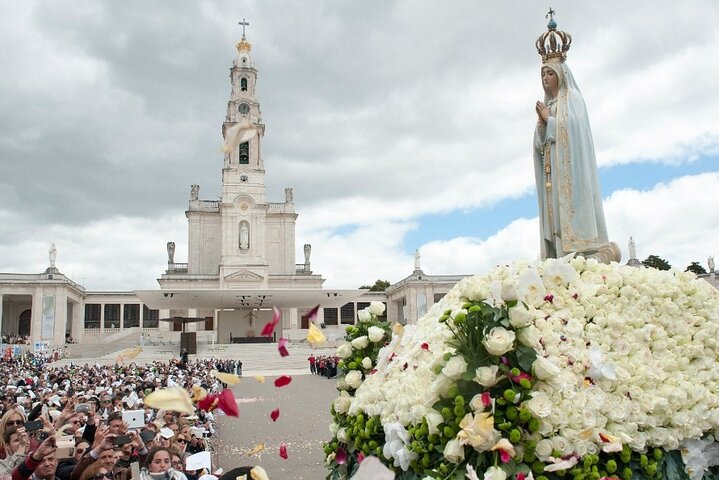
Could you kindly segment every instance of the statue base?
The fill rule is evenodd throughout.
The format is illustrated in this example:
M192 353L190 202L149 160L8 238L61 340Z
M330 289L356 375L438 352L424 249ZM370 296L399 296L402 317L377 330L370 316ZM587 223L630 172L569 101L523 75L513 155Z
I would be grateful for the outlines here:
M614 241L609 243L601 246L597 252L587 255L584 257L595 259L601 263L608 264L612 262L617 262L617 263L621 261L621 252L618 246Z

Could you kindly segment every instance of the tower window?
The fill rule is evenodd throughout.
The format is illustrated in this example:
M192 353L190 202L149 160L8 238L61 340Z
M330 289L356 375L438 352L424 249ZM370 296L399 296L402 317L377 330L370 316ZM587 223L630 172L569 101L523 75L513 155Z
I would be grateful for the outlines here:
M246 78L242 78L240 82L240 88L243 92L247 91L248 83Z
M249 142L245 142L239 145L239 164L249 164Z

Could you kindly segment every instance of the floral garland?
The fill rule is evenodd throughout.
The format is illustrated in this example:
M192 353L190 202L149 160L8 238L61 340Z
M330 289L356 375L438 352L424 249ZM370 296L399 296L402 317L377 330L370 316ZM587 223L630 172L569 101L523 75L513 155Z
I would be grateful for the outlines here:
M719 370L719 295L713 287L688 273L600 264L593 260L569 257L535 264L518 263L461 281L416 324L389 336L389 325L378 320L384 306L374 304L360 315L360 323L348 329L347 342L338 349L345 375L338 380L339 397L333 402L332 440L325 445L331 478L349 478L367 455L380 457L401 479L478 478L476 471L493 480L534 478L538 480L619 478L626 479L719 479Z

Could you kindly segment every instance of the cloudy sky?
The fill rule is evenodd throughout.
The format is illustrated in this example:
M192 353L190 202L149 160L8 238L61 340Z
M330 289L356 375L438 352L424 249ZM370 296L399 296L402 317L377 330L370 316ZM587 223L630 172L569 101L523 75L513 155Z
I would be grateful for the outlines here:
M412 272L414 249L420 249L425 273L479 273L498 263L538 256L538 230L531 150L535 101L542 96L534 40L546 27L545 13L551 3L560 27L574 35L568 62L585 96L592 124L610 238L620 244L626 260L628 236L634 236L639 259L655 253L679 268L719 253L719 35L719 4L713 0L606 2L538 1L184 1L22 1L0 2L0 264L0 272L41 272L47 265L49 244L57 243L59 269L91 290L153 288L166 263L166 241L177 242L176 261L186 261L187 236L185 215L191 183L201 184L201 199L218 199L221 185L221 126L230 92L229 73L243 16L249 20L248 36L259 71L258 95L267 129L263 146L269 199L282 202L286 185L293 187L299 217L297 227L298 258L303 243L313 244L313 270L326 278L326 287L355 287L381 278L395 282Z

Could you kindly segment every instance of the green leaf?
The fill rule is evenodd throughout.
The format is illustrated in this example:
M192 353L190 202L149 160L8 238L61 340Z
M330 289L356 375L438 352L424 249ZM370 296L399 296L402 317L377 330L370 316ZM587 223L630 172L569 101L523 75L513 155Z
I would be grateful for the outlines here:
M523 370L527 372L531 372L533 362L537 359L537 353L532 348L521 345L516 350L517 360L520 367Z
M689 475L684 471L685 466L679 451L675 450L674 451L666 452L664 456L664 461L662 467L663 479L679 480L689 480Z

